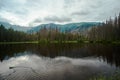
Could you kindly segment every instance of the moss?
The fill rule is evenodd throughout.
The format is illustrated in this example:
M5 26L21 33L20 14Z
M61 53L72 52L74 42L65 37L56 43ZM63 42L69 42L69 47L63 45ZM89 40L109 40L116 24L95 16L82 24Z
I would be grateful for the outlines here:
M112 75L108 77L103 75L102 75L95 77L94 77L91 79L89 80L120 80L120 72L117 72Z

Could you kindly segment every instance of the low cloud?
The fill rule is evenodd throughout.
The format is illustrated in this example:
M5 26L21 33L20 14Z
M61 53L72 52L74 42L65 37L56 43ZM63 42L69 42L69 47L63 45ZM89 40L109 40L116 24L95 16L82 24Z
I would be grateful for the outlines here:
M0 22L7 22L11 23L11 21L7 19L0 17Z
M36 19L31 23L39 23L43 21L40 19Z
M72 18L67 17L63 17L51 16L47 16L49 17L46 17L45 16L44 21L51 22L56 22L60 23L64 22L68 22L72 21Z
M89 13L89 11L80 11L78 12L74 12L70 15L75 16L73 15L82 16L90 14Z

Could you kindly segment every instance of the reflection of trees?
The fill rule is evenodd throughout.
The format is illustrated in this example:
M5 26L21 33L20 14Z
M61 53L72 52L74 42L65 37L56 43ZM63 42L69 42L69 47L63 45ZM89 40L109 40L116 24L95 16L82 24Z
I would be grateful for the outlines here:
M18 44L14 45L0 45L0 49L1 53L0 54L0 58L1 60L5 59L6 55L9 59L9 57L12 57L16 55L23 55L19 53L24 53L25 51L28 52L41 56L49 57L53 58L59 56L64 56L74 58L81 58L85 57L94 56L100 57L106 62L112 65L113 64L117 65L115 66L120 66L120 46L114 45L104 45L100 44L96 45L95 43L95 45L91 44L87 45L86 43L86 45L78 44L45 44L47 45L39 44L21 44L17 45Z
M104 61L112 65L115 64L116 66L120 66L120 53L119 55L120 51L120 46L114 45L104 45L100 44L102 45L98 44L100 45L89 45L88 48L92 54L102 58Z
M25 46L23 45L16 45L18 44L14 45L9 45L5 44L7 45L0 45L0 58L1 62L7 55L8 58L14 56L16 54L21 52L21 53L25 51Z
M30 47L32 46L29 46L30 52L37 53L39 55L40 55L53 58L57 56L64 56L70 57L74 58L72 57L76 58L80 58L83 57L90 56L89 52L85 49L87 48L82 47L82 45L76 44L50 44L48 45L39 45L32 47L34 46Z
M29 52L34 53L41 56L49 57L53 58L57 56L63 56L78 58L90 56L89 52L85 49L87 48L82 47L82 45L76 44L53 44L43 45L39 44L41 45L35 44L27 44L21 45L23 44L19 45L21 44L17 45L17 44L15 45L1 45L0 48L1 51L0 56L1 54L0 59L2 60L7 56L8 58L14 56L16 55L14 54L19 55L20 53L24 53L25 51Z

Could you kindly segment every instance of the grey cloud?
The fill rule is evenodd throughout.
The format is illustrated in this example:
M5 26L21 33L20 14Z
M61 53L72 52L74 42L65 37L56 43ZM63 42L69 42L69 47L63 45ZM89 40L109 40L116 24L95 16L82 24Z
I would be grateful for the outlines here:
M87 11L76 11L78 12L74 12L71 14L72 16L76 15L80 16L78 15L87 15L91 12Z
M108 19L110 16L113 17L120 12L120 0L51 0L53 1L49 0L0 0L0 17L7 19L2 19L0 18L0 22L2 20L10 22L17 24L25 25L30 23L33 22L37 24L38 23L58 22L60 23L69 22L90 21L102 21ZM15 20L10 18L13 17L15 18ZM8 12L9 14L9 15L7 14ZM60 16L63 15L65 16ZM50 16L51 15L53 16ZM12 21L9 21L10 20Z
M0 16L0 22L12 22L10 20L3 18Z
M68 22L72 21L72 18L67 17L63 17L51 16L47 16L49 17L46 17L45 16L44 21L50 21L62 23L63 22Z
M0 9L1 9L3 5L2 0L0 0Z
M31 23L39 23L43 21L39 18L37 19L36 19Z
M105 5L105 3L104 5L105 1L99 0L92 0L94 1L89 1L87 6L90 8L94 8L95 9L101 7ZM86 0L86 2L87 2L87 1ZM108 3L109 3L109 2L108 1ZM107 3L106 2L106 4L107 4Z
M29 23L29 26L35 26L35 25L43 22L41 18L38 18L34 20Z
M74 0L64 0L64 8L68 8L72 6L74 4Z
M14 13L12 14L19 15L23 15L27 14L28 11L27 10L24 5L25 4L19 4L21 3L14 1L16 0L6 0L8 1L4 0L0 0L0 11L3 12L1 11L7 12Z

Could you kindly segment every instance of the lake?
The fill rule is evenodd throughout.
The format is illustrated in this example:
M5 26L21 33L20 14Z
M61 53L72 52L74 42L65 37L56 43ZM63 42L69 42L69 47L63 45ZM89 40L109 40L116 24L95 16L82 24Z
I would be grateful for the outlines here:
M19 44L8 44L0 45L0 80L88 80L93 77L101 75L110 76L118 71L120 71L120 45L114 45L106 44L108 45L98 44L69 44L71 43L67 44L68 43L64 44Z

